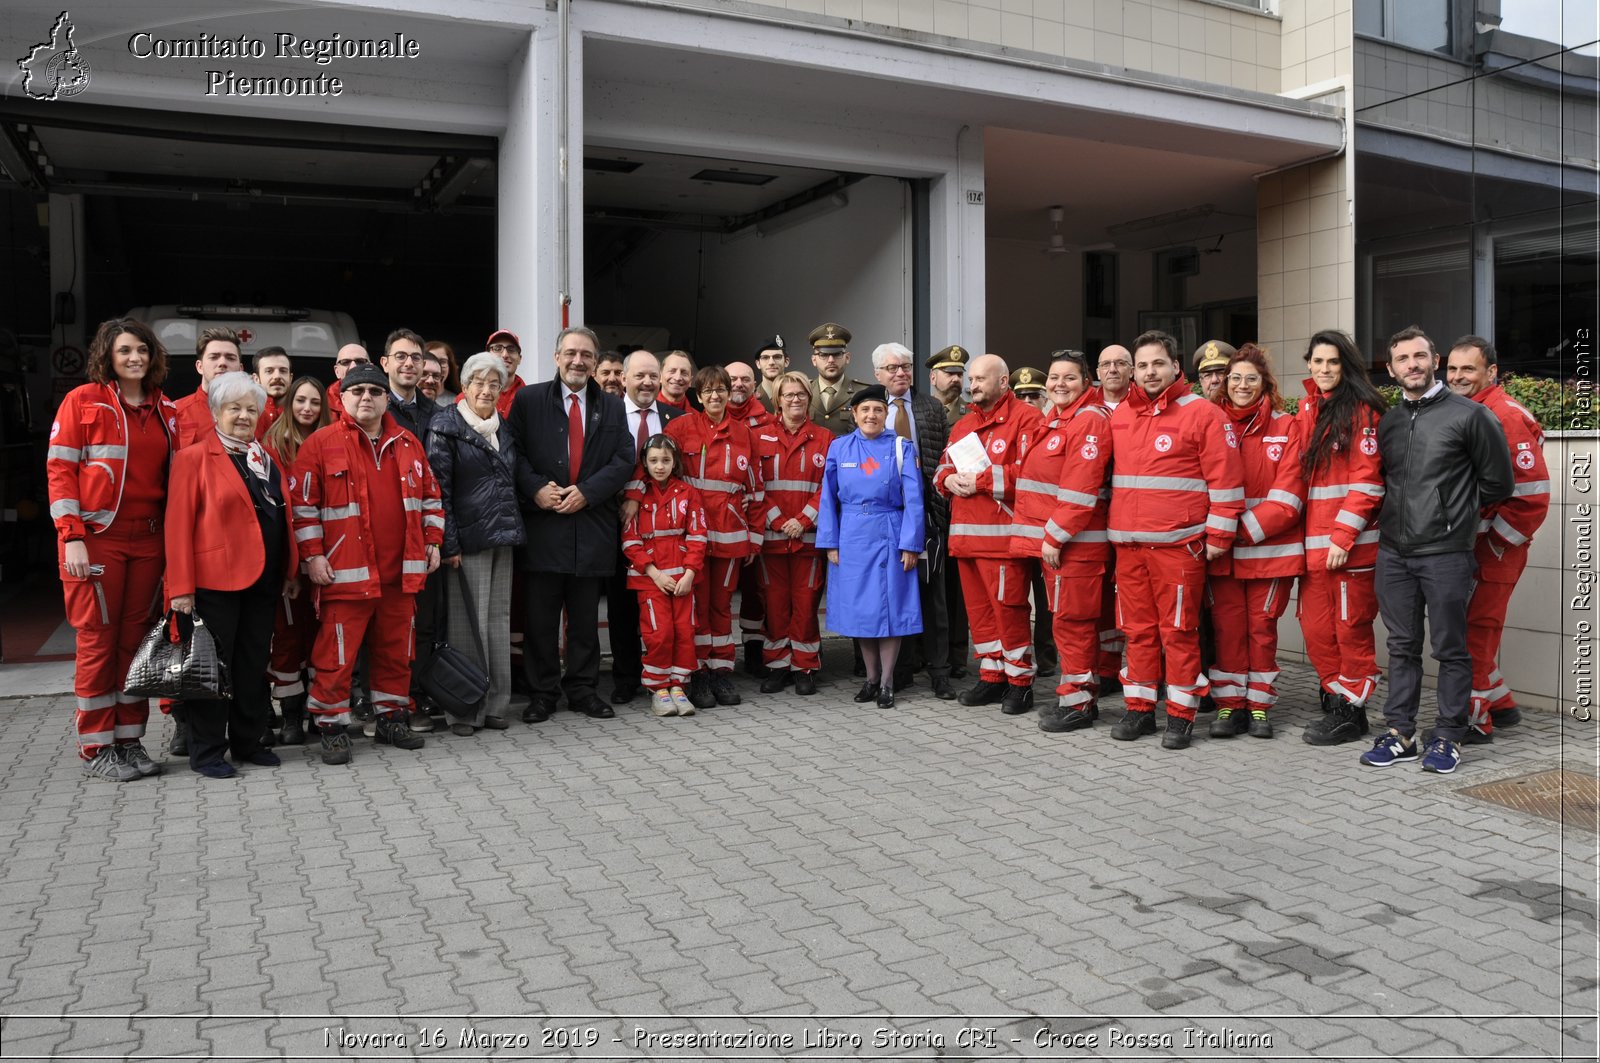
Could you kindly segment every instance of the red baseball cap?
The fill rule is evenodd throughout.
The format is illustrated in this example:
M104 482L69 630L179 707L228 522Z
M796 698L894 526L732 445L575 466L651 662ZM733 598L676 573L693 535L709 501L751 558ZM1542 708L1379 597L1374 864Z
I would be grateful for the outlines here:
M521 345L520 340L516 334L508 330L501 329L492 333L486 342L485 346L487 347L495 343L496 340L502 337L506 337L520 349Z

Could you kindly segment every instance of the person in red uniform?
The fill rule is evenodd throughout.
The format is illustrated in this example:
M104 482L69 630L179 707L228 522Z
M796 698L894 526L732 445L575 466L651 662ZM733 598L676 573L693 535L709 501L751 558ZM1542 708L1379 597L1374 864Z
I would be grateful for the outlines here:
M289 388L293 379L291 360L286 350L280 346L269 346L258 352L253 359L255 382L262 387L266 395L266 405L257 423L256 431L258 439L263 438L268 430L280 417L287 405Z
M1053 357L1044 385L1050 403L1040 435L1030 445L1017 486L1016 520L1011 545L1015 557L1039 558L1061 674L1055 703L1040 710L1039 729L1048 732L1064 732L1092 726L1098 715L1099 622L1105 570L1110 554L1106 525L1112 452L1110 413L1100 402L1085 355L1066 350Z
M1484 510L1475 552L1480 570L1468 613L1468 644L1474 664L1469 725L1462 744L1479 744L1491 741L1495 729L1520 723L1520 711L1498 668L1498 655L1510 597L1526 565L1533 536L1547 516L1551 498L1551 483L1543 454L1544 434L1534 415L1506 394L1498 383L1498 359L1492 342L1471 334L1455 341L1447 360L1447 385L1454 391L1486 406L1501 422L1512 457L1514 484L1512 497Z
M759 564L752 563L745 566L741 573L739 591L740 597L739 626L744 648L746 673L757 678L766 677L764 641L766 611L763 587ZM744 423L754 436L776 425L778 419L756 399L757 377L755 369L747 363L735 362L725 365L730 381L728 415Z
M697 708L740 704L742 700L730 681L736 647L731 606L741 567L759 551L762 539L763 490L754 438L745 424L728 415L729 378L721 366L709 366L696 373L694 384L704 408L670 419L664 431L677 442L684 457L687 482L702 494L707 516L708 546L704 578L695 582L696 643L698 666L687 695ZM637 501L638 492L629 490L624 498Z
M672 350L661 357L661 382L657 401L681 412L688 412L697 408L691 387L696 371L694 360L686 351Z
M197 338L195 367L200 376L200 386L196 391L178 401L177 449L181 449L207 438L214 432L215 423L208 404L207 384L222 373L243 371L239 336L232 330L224 327L208 327L200 332Z
M1358 740L1369 732L1365 708L1381 674L1376 660L1374 625L1378 609L1374 578L1378 547L1377 517L1386 494L1376 428L1387 404L1366 377L1364 358L1350 337L1336 330L1324 330L1311 337L1305 358L1310 374L1295 424L1301 447L1302 482L1293 490L1305 500L1305 573L1300 583L1299 618L1308 655L1320 678L1323 715L1302 733L1303 741L1315 745L1334 745Z
M968 369L970 395L968 411L950 431L950 440L934 476L935 489L950 497L949 555L957 561L975 651L980 667L979 680L958 698L962 705L977 706L1001 702L1003 713L1020 715L1033 707L1033 667L1029 597L1032 561L1011 556L1012 514L1020 471L1031 443L1044 427L1041 413L1009 392L1009 369L999 356L987 353L973 360ZM964 455L970 445L961 443L971 436L981 448L983 466L976 470ZM966 471L958 471L957 457Z
M1232 422L1244 470L1246 506L1232 550L1208 565L1207 596L1214 634L1215 659L1208 676L1218 713L1209 730L1212 738L1229 738L1243 732L1262 739L1274 737L1269 712L1276 703L1278 620L1284 613L1295 577L1304 572L1304 544L1301 530L1303 501L1296 492L1299 481L1299 441L1291 415L1281 410L1277 384L1262 348L1248 342L1227 360L1223 383L1212 399Z
M663 433L648 438L641 457L646 477L639 504L623 529L622 548L628 563L627 579L639 598L640 630L643 636L642 683L651 691L655 716L694 715L695 708L682 686L698 667L696 659L693 587L703 570L706 554L706 518L700 495L682 480L683 457L675 440Z
M312 653L313 681L307 705L320 730L323 763L347 764L352 752L345 728L350 719L350 684L358 650L367 642L377 742L415 750L425 742L407 727L415 597L439 563L444 524L440 496L421 442L386 413L390 381L377 366L357 365L343 377L344 412L338 421L312 435L301 447L290 483L296 543L319 600L320 625Z
M1223 555L1232 546L1245 499L1238 438L1232 424L1216 406L1191 393L1183 376L1176 340L1162 331L1149 331L1136 338L1133 354L1135 386L1110 418L1116 461L1107 530L1117 550L1118 627L1126 637L1125 663L1121 677L1127 712L1112 731L1113 739L1130 741L1155 730L1154 713L1158 684L1165 678L1167 721L1162 747L1177 750L1190 746L1194 716L1210 687L1201 666L1198 630L1207 562Z
M819 497L827 452L834 438L831 432L811 422L808 415L810 399L809 383L804 374L789 372L778 378L780 420L754 430L765 494L764 540L756 566L767 606L763 658L768 673L761 686L762 693L778 693L793 681L797 695L816 694L815 672L820 668L820 637L818 610L824 582L824 560L815 547Z
M508 416L516 394L526 382L520 376L518 371L523 357L519 337L507 329L498 329L490 335L486 343L486 351L502 358L508 371L508 382L497 401L497 411L502 418ZM513 615L518 615L514 604Z
M327 403L331 415L337 419L344 411L341 395L342 380L350 370L359 365L370 364L370 358L364 346L358 342L343 345L336 353L334 368L335 381L328 388L326 393Z
M86 383L66 395L51 427L46 467L51 517L56 529L67 619L76 631L74 683L78 753L86 776L122 783L161 771L142 746L149 713L149 701L120 692L132 656L150 623L150 608L159 591L164 564L162 531L169 463L177 430L177 407L158 390L166 374L166 352L148 325L132 318L102 322L90 346Z
M316 631L316 617L310 589L302 580L301 592L286 600L274 611L274 625L268 674L272 687L272 697L279 702L283 722L278 741L286 745L304 744L307 696L306 675ZM306 438L332 422L323 384L314 377L304 376L291 383L285 405L286 412L261 439L271 458L283 470L292 470Z

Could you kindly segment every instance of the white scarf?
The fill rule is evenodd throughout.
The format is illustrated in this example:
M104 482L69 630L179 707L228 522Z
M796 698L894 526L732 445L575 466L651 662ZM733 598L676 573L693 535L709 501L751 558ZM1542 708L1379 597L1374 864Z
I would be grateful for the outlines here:
M258 441L244 442L227 435L218 426L216 433L229 454L246 454L246 465L257 478L266 482L269 478L268 469L270 464L264 448Z
M497 454L499 450L498 433L501 418L496 410L487 419L479 417L466 402L462 401L456 407L467 424L483 438Z

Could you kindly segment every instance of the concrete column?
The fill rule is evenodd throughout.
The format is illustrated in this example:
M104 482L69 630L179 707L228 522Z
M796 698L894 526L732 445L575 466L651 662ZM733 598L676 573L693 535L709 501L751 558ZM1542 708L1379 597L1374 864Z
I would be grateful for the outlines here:
M561 300L564 282L571 287L570 321L582 324L581 278L582 216L581 122L575 117L569 122L569 160L562 160L559 134L562 101L560 64L561 32L555 20L532 32L508 62L506 127L501 137L498 162L497 309L496 327L509 328L521 337L525 353L519 373L527 381L547 380L553 372L552 351L562 320ZM581 116L581 75L576 57L569 66L568 115ZM571 181L565 200L571 211L566 247L562 247L563 162ZM569 278L562 274L563 255L570 268Z
M52 350L64 346L75 347L86 354L86 343L85 300L87 265L86 256L86 224L82 194L53 194L49 195L48 208L51 291L53 300L62 293L70 293L74 307L73 320L66 324L55 324L52 330ZM68 376L83 376L81 369ZM52 304L52 322L56 318ZM59 375L52 366L52 375Z
M950 168L930 184L931 293L930 342L934 350L956 342L977 354L986 350L986 228L983 201L985 186L982 130L964 127L957 137L956 153Z

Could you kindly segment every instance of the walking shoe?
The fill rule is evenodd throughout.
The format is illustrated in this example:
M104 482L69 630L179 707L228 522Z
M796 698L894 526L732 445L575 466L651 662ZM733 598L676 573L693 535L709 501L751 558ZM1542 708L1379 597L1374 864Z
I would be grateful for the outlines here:
M1055 677L1058 673L1058 666L1055 660L1047 660L1042 657L1036 658L1036 677L1042 679Z
M430 733L436 728L431 716L425 711L419 709L409 713L407 717L407 724L411 731L421 733Z
M1334 695L1334 708L1325 716L1309 725L1302 735L1303 741L1316 746L1331 746L1358 740L1370 731L1364 707L1355 706L1342 697Z
M1166 730L1161 743L1162 748L1170 750L1181 750L1189 747L1192 739L1193 721L1177 717L1169 713L1167 717Z
M352 694L351 705L352 714L357 720L364 721L371 719L375 716L375 710L369 697L360 691Z
M952 681L958 681L967 677L969 672L963 663L952 663L950 670L950 677Z
M209 778L220 779L234 778L238 773L235 767L224 760L219 759L194 766L193 771Z
M377 718L373 737L378 744L386 744L408 750L421 749L425 744L425 739L415 733L408 727L404 713L386 713Z
M1498 729L1516 726L1521 722L1522 716L1519 706L1512 705L1502 709L1490 708L1490 716L1494 727Z
M1021 686L1009 685L1003 697L1001 704L1001 711L1007 715L1020 715L1032 710L1034 706L1034 694L1031 686Z
M278 744L283 745L296 746L304 744L306 740L305 721L305 695L299 695L293 698L285 700L282 704L283 725L278 736Z
M452 734L458 737L470 737L475 734L477 729L472 724L461 722L456 722L451 724L449 729Z
M676 714L680 716L691 716L695 714L696 707L681 686L673 685L669 692L675 706Z
M120 744L115 747L119 756L142 776L147 777L157 775L163 771L162 766L151 758L142 743L136 742Z
M1211 738L1227 739L1246 732L1249 725L1249 714L1243 710L1221 709L1209 727L1209 734Z
M485 716L482 726L484 729L497 730L508 730L511 724L505 718L497 716Z
M341 765L350 763L352 755L352 746L347 731L341 727L320 731L320 754L322 762L327 765Z
M1040 709L1039 727L1041 731L1059 733L1092 727L1099 715L1097 703L1092 701L1083 706L1070 708L1059 706L1048 706Z
M893 708L895 705L894 690L892 686L888 684L884 684L879 687L876 702L877 707L882 708Z
M1475 727L1470 727L1465 731L1460 745L1481 745L1493 743L1493 732L1487 733Z
M980 679L975 685L960 694L958 698L959 703L965 706L980 706L1001 702L1007 694L1009 684Z
M1129 709L1111 730L1111 737L1116 741L1133 741L1145 734L1154 734L1157 730L1152 711L1137 711Z
M857 703L863 703L874 702L878 697L881 684L877 682L866 681L852 700Z
M1262 710L1252 710L1249 715L1248 735L1255 738L1268 739L1274 738L1274 729L1266 711Z
M954 700L957 696L952 683L949 677L940 675L930 677L931 692L939 700Z
M1320 690L1320 709L1324 716L1334 711L1340 697L1327 690Z
M693 707L697 709L706 709L717 705L717 699L711 684L711 677L708 671L701 669L692 674L687 696Z
M781 692L791 683L792 673L786 669L768 669L767 674L760 685L760 692L766 694L773 694Z
M1416 744L1391 729L1376 739L1373 748L1361 755L1360 762L1366 766L1385 767L1397 763L1416 761L1419 755Z
M1457 744L1443 738L1435 738L1430 744L1421 760L1422 771L1441 774L1449 774L1455 771L1461 757Z
M141 778L140 772L117 753L117 746L101 746L94 758L82 761L82 770L85 775L91 778L121 783Z
M538 724L546 721L555 713L556 705L555 700L540 696L536 696L531 700L529 705L523 712L521 716L522 722L530 724Z
M1108 696L1120 693L1124 690L1119 676L1115 674L1107 675L1097 675L1099 696Z
M796 695L809 696L815 695L817 691L815 673L810 671L796 672L794 679L794 687Z
M241 755L235 755L234 760L258 766L269 767L280 766L282 762L280 756L269 749L260 748Z
M167 751L170 756L184 758L188 757L188 746L187 725L183 720L174 718L174 733L168 744Z
M742 704L742 698L735 688L727 671L712 671L709 675L710 688L716 704L724 706L735 706Z
M667 717L677 715L677 705L668 689L656 690L652 698L652 713L657 717Z

